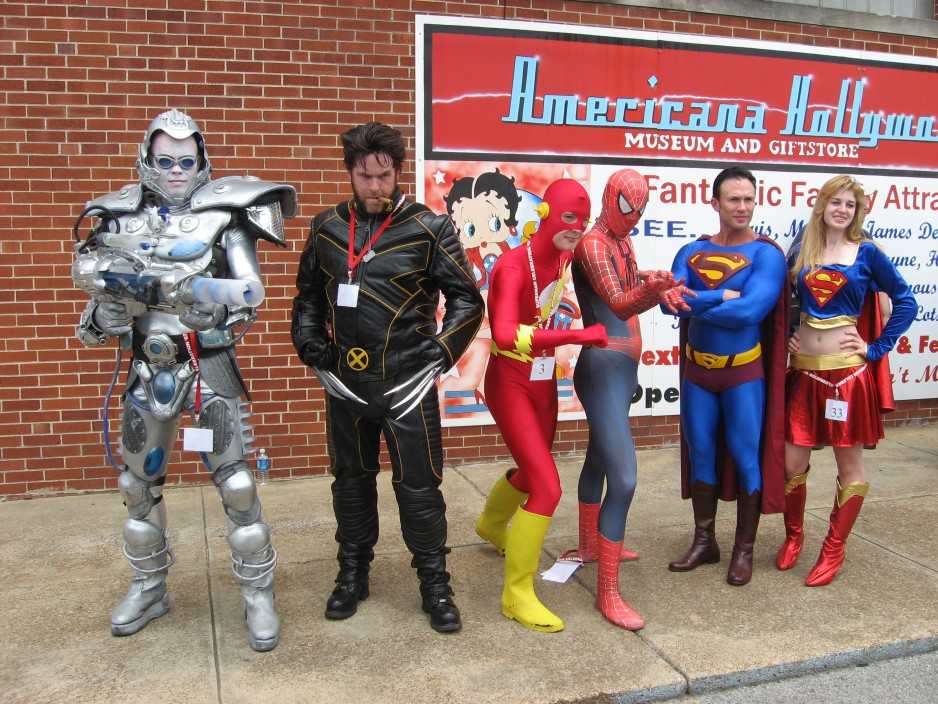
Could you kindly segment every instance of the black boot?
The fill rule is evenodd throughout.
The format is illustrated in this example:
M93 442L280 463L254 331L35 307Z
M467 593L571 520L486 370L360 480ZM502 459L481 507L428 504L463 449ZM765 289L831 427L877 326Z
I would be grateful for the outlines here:
M336 586L327 600L325 614L326 618L336 620L348 618L356 613L359 601L364 601L369 595L368 577L370 562L373 557L373 550L362 550L358 545L350 543L340 543L337 557L340 567L335 581Z
M416 488L399 483L394 485L399 508L403 538L413 556L412 565L416 569L420 585L423 611L429 614L431 627L438 632L454 632L461 629L460 613L452 598L453 593L445 563L447 526L445 515L445 504L438 487L434 485Z
M718 563L720 559L719 548L715 536L715 517L718 499L716 486L700 482L694 482L691 486L691 495L694 517L695 529L692 544L683 557L668 564L669 570L676 572L690 571L703 564L711 564Z
M358 603L369 596L368 575L374 555L373 549L378 537L377 491L374 474L367 474L334 480L332 487L334 509L338 525L335 538L339 545L337 556L339 570L336 579L336 586L327 601L325 615L328 619L344 619L356 614Z
M462 628L460 613L453 599L453 590L449 583L450 575L445 569L445 554L438 555L414 557L412 563L417 569L422 600L422 610L429 615L431 627L438 632L445 633L458 631Z

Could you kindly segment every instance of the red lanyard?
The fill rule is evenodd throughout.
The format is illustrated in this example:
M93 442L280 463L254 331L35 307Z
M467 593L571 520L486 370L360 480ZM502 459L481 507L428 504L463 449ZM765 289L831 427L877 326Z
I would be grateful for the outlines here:
M348 244L348 280L351 284L354 271L357 266L361 261L374 246L393 218L395 211L391 212L379 227L365 247L360 251L358 255L354 254L356 219L354 209L350 208L350 214Z
M201 385L199 359L198 332L190 332L184 334L183 338L193 366L195 370L195 385L194 408L194 414L197 422L201 411Z

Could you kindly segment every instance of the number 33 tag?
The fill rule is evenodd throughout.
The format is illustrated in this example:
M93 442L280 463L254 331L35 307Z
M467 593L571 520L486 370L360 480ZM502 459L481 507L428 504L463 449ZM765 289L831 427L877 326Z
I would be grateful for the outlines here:
M835 399L827 399L825 409L825 419L840 422L846 422L848 415L848 405L846 401Z
M550 357L537 357L533 359L530 377L530 381L547 380L552 379L554 374L555 360L552 356Z

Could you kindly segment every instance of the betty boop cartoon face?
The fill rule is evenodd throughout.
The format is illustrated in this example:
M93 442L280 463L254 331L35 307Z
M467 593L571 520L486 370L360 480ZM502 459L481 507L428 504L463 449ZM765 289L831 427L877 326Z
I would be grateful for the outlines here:
M460 234L461 241L466 250L478 249L481 257L500 254L504 248L500 245L512 234L517 223L516 214L521 198L515 187L513 178L506 176L497 169L491 172L485 172L475 177L464 177L456 180L446 198L447 210Z

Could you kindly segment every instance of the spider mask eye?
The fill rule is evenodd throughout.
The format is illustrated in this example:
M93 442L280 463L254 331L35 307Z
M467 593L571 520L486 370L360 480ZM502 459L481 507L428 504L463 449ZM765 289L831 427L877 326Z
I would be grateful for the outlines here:
M619 209L622 214L627 215L633 212L633 209L622 193L619 193L617 202Z

